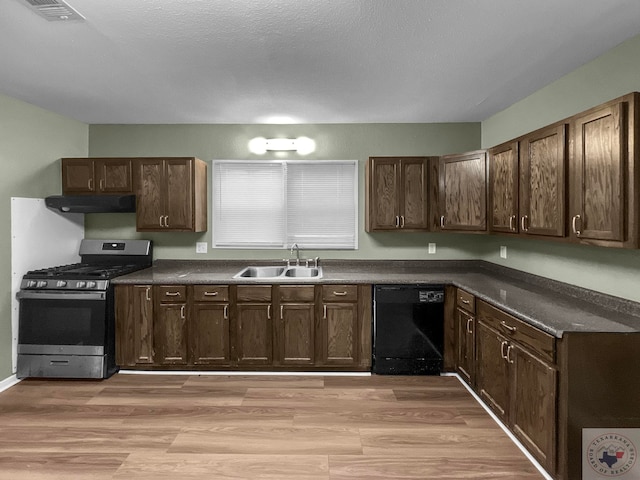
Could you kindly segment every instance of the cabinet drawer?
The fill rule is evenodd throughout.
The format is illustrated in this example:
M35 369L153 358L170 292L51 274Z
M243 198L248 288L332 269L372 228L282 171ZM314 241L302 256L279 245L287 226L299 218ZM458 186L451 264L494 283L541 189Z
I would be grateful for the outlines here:
M314 293L315 287L310 285L304 286L293 286L290 285L286 286L280 286L280 293L279 297L282 302L314 302Z
M461 289L457 289L457 296L456 303L457 301L457 306L469 312L474 313L475 311L475 297L471 294Z
M177 285L175 286L157 286L158 299L162 302L182 302L186 301L186 286Z
M322 288L322 299L326 302L357 302L357 285L324 285Z
M195 285L193 288L193 301L198 302L229 302L229 290L228 286L214 285Z
M478 301L477 313L477 317L485 323L498 331L507 338L515 341L531 349L543 359L555 364L555 337L552 336L482 301Z
M237 287L237 301L240 302L267 302L267 303L271 302L271 286L263 286L265 285L255 286L241 285Z

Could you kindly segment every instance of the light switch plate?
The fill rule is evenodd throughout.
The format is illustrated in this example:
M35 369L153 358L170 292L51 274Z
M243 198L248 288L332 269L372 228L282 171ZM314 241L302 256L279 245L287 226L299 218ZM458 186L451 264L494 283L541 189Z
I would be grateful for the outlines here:
M428 254L435 254L436 252L436 243L429 243L428 246Z
M208 247L207 242L196 242L196 253L207 253L208 249Z
M506 259L507 257L507 247L505 246L500 246L500 257Z

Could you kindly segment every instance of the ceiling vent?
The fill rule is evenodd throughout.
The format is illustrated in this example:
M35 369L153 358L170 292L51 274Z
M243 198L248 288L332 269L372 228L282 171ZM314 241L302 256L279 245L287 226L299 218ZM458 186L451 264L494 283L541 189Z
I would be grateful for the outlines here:
M84 21L84 17L76 11L68 4L61 0L25 0L31 9L49 21Z

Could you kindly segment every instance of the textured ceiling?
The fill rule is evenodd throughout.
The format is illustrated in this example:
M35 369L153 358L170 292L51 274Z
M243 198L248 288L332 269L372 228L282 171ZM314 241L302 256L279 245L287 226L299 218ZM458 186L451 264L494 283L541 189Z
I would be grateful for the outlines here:
M67 2L87 19L83 22L50 22L33 13L24 0L0 0L0 92L86 123L379 123L481 121L640 32L640 0L71 0Z

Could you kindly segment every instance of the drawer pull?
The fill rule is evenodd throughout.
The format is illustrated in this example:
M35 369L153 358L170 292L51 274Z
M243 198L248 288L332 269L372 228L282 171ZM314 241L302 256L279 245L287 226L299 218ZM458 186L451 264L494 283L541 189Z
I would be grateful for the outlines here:
M218 294L218 292L209 292L205 291L204 294L204 296L217 296Z
M180 294L180 292L165 292L165 296L176 297L174 296L179 296Z
M508 325L505 321L501 321L501 326L502 326L510 332L512 333L516 331L516 328L517 327Z
M347 292L346 291L342 292L339 292L333 291L333 295L338 296L346 296L347 294Z
M460 298L461 302L466 305L470 305L470 301L468 300L466 300L461 297Z

